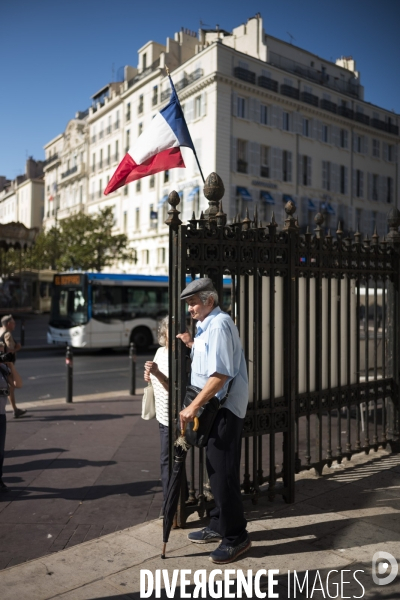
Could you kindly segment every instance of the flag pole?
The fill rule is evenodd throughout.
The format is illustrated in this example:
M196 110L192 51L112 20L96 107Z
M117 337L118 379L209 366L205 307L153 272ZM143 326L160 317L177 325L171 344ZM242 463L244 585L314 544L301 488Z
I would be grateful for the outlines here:
M180 104L179 98L177 94L171 78L169 68L165 66L167 74L169 78L173 89L177 98L179 105L183 115L183 113L182 108ZM199 161L198 157L193 144L193 150L194 154L203 182L203 184L205 184L205 180Z

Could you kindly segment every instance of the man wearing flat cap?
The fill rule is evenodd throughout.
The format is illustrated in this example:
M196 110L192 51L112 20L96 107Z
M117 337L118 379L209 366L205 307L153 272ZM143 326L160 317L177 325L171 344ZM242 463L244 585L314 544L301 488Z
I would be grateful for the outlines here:
M200 278L191 282L181 293L181 299L187 302L190 315L197 321L197 330L194 341L188 332L176 336L191 350L192 367L191 372L191 384L201 389L194 401L180 413L181 429L185 428L187 422L193 421L199 408L204 405L215 395L223 402L215 420L208 441L206 451L206 466L216 507L210 513L211 519L208 527L188 535L189 540L195 543L222 542L211 554L210 561L219 564L230 563L250 548L251 544L246 528L247 521L244 516L240 485L240 462L242 430L248 402L248 381L247 370L242 347L237 329L230 316L222 311L218 304L218 295L210 278Z

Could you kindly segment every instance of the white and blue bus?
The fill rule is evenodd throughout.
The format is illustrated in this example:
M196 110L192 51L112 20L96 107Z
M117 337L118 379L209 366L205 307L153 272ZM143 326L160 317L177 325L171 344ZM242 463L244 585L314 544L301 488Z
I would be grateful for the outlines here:
M67 344L76 348L107 348L128 346L132 341L141 352L157 342L157 329L159 320L168 314L168 277L139 275L77 272L55 274L54 278L50 317L47 336L48 344ZM230 281L227 280L223 303L228 309L230 302Z

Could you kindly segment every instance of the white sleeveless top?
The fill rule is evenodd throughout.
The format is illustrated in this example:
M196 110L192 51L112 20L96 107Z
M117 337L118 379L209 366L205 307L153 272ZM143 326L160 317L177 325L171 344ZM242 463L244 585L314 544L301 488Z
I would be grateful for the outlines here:
M156 418L163 426L168 426L168 392L154 375L150 375L151 381L153 386L155 399ZM165 347L160 347L157 351L153 359L153 361L157 363L160 371L167 377L169 376L168 367L168 349Z

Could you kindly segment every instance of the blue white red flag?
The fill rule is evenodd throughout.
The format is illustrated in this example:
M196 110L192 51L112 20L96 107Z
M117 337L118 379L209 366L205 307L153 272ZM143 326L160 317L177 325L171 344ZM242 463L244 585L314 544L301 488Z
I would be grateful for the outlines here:
M140 178L173 168L184 168L185 166L180 149L181 146L190 147L195 154L194 146L185 120L181 106L170 76L171 96L169 104L154 117L151 123L138 138L121 161L103 193L106 195L127 184Z

